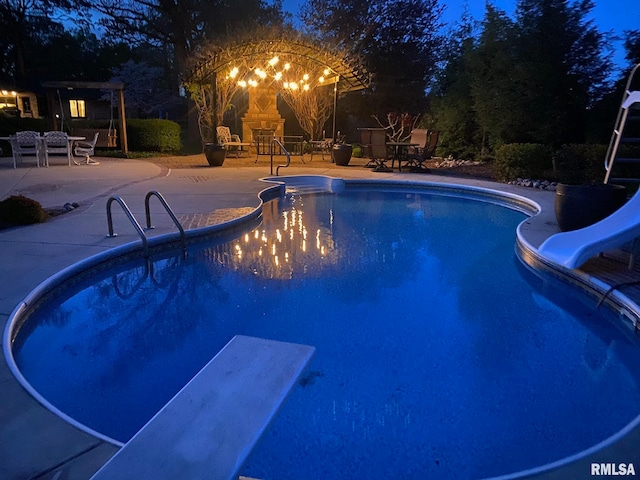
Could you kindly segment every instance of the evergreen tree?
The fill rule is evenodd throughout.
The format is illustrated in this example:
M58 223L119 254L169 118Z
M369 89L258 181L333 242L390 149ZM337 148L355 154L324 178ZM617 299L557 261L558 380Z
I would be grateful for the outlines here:
M513 134L518 128L520 120L512 107L518 100L518 94L513 67L516 62L516 54L514 46L514 25L504 12L497 9L492 4L487 4L481 32L478 39L477 44L469 60L472 75L471 92L477 122L481 132L484 145L497 146L503 143L509 143L516 139Z
M625 58L631 66L637 65L640 61L640 30L631 30L629 31L624 31L625 35L624 46L626 52L625 54Z
M472 158L481 152L478 147L482 140L478 129L472 97L472 80L470 63L475 47L473 21L466 10L461 20L448 35L448 41L445 46L442 67L437 76L434 87L430 93L432 124L428 126L440 131L439 144L441 149L456 158Z
M518 100L512 107L518 119L518 130L514 133L513 141L541 143L556 146L567 143L584 141L587 111L606 91L608 77L612 68L610 56L605 54L606 36L598 31L591 20L585 20L594 7L592 0L579 0L570 4L568 0L519 0L516 9L517 43L517 62L513 67L513 79L518 89Z

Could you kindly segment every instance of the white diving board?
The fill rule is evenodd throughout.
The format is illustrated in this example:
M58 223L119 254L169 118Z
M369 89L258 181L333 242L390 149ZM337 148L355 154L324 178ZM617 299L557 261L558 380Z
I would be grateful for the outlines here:
M236 335L222 350L93 476L92 480L152 479L157 480L198 479L237 479L240 470L257 442L277 413L315 353L315 347Z
M568 268L577 268L593 256L610 249L617 248L640 236L640 189L626 204L609 216L594 224L581 229L555 234L550 237L540 245L538 252L541 256L550 261Z

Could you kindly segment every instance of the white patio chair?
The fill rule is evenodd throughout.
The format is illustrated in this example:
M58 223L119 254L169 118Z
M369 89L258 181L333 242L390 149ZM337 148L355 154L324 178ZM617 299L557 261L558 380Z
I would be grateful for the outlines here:
M41 145L41 138L39 133L34 131L21 131L10 137L9 141L11 145L13 154L13 165L16 169L19 162L21 164L24 156L31 156L35 157L37 166L40 167Z
M72 158L70 144L67 133L58 131L44 132L43 148L44 152L44 165L49 168L49 155L51 154L58 155L63 154L67 156L68 164L70 167L72 164Z
M97 141L99 136L99 132L96 132L92 141L77 141L75 142L73 151L75 156L85 156L85 161L81 164L91 165L98 165L98 162L90 158L90 156L95 154L94 152ZM79 166L81 163L74 161Z
M242 142L240 138L237 134L231 134L229 127L223 126L218 126L216 130L218 141L218 143L222 144L229 152L233 150L236 154L236 157L238 157L240 152L244 152L244 147L252 146L250 142Z

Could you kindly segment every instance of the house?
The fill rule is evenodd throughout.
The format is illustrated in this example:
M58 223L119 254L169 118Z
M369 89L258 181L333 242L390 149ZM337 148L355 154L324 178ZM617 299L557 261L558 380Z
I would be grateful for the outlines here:
M0 111L6 113L20 117L39 118L40 116L36 94L32 92L24 90L7 88L0 84Z

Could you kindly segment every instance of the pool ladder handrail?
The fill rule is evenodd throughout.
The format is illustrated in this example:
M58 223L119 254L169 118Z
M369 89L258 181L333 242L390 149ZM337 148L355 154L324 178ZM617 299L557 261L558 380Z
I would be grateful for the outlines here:
M144 253L145 257L149 257L148 246L148 239L144 231L127 205L121 197L114 195L109 198L106 205L108 228L108 237L114 237L118 235L113 230L112 205L114 201L120 205L127 217L142 240ZM151 196L156 196L160 201L163 206L180 232L181 243L183 250L186 250L185 231L166 201L158 191L149 191L145 198L145 208L147 224L147 229L154 229L151 225L149 204Z
M109 198L106 205L108 228L108 237L115 237L118 235L114 231L111 210L111 206L114 201L118 203L142 240L145 257L148 257L148 240L142 228L127 205L121 197L114 195Z
M279 168L285 168L290 166L291 156L287 149L284 146L280 140L276 138L273 138L270 150L270 174L273 175L273 169L274 147L273 149L274 144L278 145L281 151L285 154L287 158L287 164L277 166L276 171L276 176L279 176Z
M150 198L154 196L159 200L161 204L172 220L175 225L178 229L180 233L181 245L183 250L186 250L185 232L182 226L172 210L162 195L157 191L149 191L145 197L145 204L146 226L147 231L148 230L156 228L151 225Z

